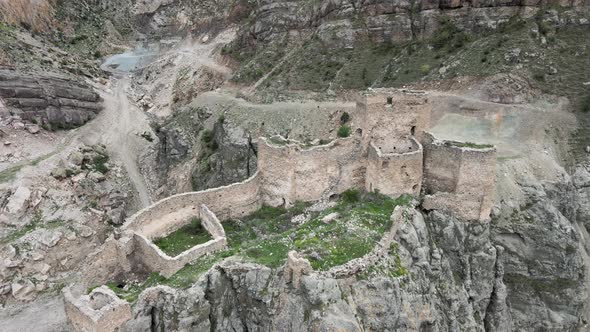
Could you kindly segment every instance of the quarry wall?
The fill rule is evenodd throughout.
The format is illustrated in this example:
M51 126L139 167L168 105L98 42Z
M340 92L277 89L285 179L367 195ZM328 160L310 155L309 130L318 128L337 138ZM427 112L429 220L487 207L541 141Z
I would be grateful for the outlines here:
M424 184L426 193L423 204L424 208L428 210L435 209L446 210L466 220L488 220L493 202L493 196L495 181L496 148L489 146L438 140L431 134L427 134L425 138L424 151Z

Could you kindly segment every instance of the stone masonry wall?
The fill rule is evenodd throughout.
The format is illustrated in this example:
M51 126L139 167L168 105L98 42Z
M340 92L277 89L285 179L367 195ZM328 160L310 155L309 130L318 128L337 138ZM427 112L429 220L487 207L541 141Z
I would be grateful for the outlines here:
M221 220L246 216L257 210L261 207L259 196L259 171L254 176L243 182L198 192L191 192L171 196L156 203L138 212L129 218L123 228L138 232L149 238L156 236L161 236L177 229L186 222L189 217L198 215L198 207L204 204ZM170 214L179 214L182 218L171 219Z
M211 235L213 239L217 239L225 237L225 232L219 220L215 214L204 205L201 205L200 214L200 218L203 226Z
M466 220L488 220L493 202L493 196L495 181L496 149L492 147L473 147L455 142L442 141L438 140L432 135L428 133L424 147L424 183L426 190L423 205L426 210L436 209L445 210L451 212L455 215Z
M134 248L133 259L137 262L141 263L144 268L151 272L157 272L167 278L171 276L186 265L193 262L203 256L226 248L227 242L225 237L214 239L202 244L196 246L172 258L166 254L152 242L140 234L134 233Z
M364 188L365 162L362 156L363 151L360 137L356 136L344 139L338 139L326 145L306 148L298 144L289 144L282 146L278 146L271 143L264 138L260 139L258 154L258 168L261 175L261 191L263 203L275 206L285 204L289 205L298 201L314 201L334 194L338 194L350 188Z
M115 293L106 286L102 286L93 290L90 294L86 295L74 294L71 288L67 287L63 290L66 315L76 331L91 332L107 332L114 331L124 323L132 318L131 308L129 303L118 298Z
M357 107L363 119L361 128L365 137L365 144L368 146L369 141L381 141L398 140L410 136L414 136L421 142L424 137L424 132L430 128L430 121L432 110L432 106L426 93L422 92L409 92L397 90L385 89L376 89L370 91L357 102Z
M415 145L414 151L410 153L396 154L398 153L383 153L375 144L371 143L369 147L367 165L366 180L365 189L370 192L378 190L381 193L393 197L397 197L403 194L410 194L416 196L420 195L423 171L423 150L421 145L416 140L412 139Z

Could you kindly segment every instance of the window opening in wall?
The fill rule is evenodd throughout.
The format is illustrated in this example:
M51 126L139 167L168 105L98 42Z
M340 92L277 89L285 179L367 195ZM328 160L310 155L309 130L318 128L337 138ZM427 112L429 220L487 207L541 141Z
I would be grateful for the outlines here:
M387 103L388 105L392 105L393 103L393 97L387 97Z
M374 184L370 183L369 190L371 192L373 192L373 185Z
M414 136L415 134L416 126L412 126L411 129L411 135Z

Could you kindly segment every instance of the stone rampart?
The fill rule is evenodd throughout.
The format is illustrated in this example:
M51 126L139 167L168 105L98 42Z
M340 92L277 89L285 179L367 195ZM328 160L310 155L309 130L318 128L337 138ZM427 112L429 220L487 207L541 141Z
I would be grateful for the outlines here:
M425 92L416 91L385 89L375 89L369 91L357 101L357 107L362 118L361 123L361 128L365 137L365 145L372 141L389 140L395 140L410 136L415 136L420 142L424 138L424 134L430 127L430 122L432 111L432 106Z
M423 161L423 148L414 138L408 140L411 144L405 143L402 145L406 148L404 153L385 152L374 143L370 143L368 152L365 188L369 192L378 191L383 194L393 197L397 197L406 194L417 196L420 194L422 179ZM389 149L390 151L394 151L394 149ZM397 150L402 151L402 149L395 149Z
M191 208L190 211L194 214L183 219L177 218L168 220L174 220L173 226L166 227L166 231L159 234L150 233L146 235L141 232L147 228L142 228L133 232L133 240L132 261L139 265L148 272L157 272L165 277L169 277L186 265L193 262L203 256L227 248L227 242L224 229L216 215L205 205L201 204L199 210L195 213ZM202 224L204 228L211 236L212 240L202 244L197 245L173 257L169 256L152 242L153 238L158 237L164 237L191 222L192 217L200 218Z
M200 214L201 222L203 226L211 235L213 239L217 239L222 238L226 236L223 227L220 222L216 215L204 205L201 205Z
M249 215L261 207L260 196L259 171L255 175L243 182L198 192L191 192L171 196L156 203L144 209L127 219L123 229L137 232L145 236L149 239L169 233L177 229L193 216L198 216L198 208L204 204L221 220Z
M196 246L174 257L171 257L165 253L152 242L140 234L134 233L134 243L135 247L133 257L136 261L142 264L142 266L150 272L157 272L167 278L171 276L186 265L193 262L199 258L206 255L226 248L227 242L225 237L218 238Z
M98 251L91 254L87 260L88 264L84 268L82 272L84 282L86 287L100 285L104 284L114 278L125 275L133 270L133 265L130 258L134 250L133 234L130 232L121 234L117 239L113 236L109 237Z
M492 146L439 140L432 135L427 133L424 146L424 177L425 195L423 205L426 210L435 209L446 210L465 220L488 220L493 202L495 182L496 148Z
M288 143L283 145L275 144L264 138L259 139L258 156L258 168L261 178L261 191L262 203L275 206L284 204L289 205L298 201L314 201L334 194L338 194L350 188L363 188L365 175L365 161L363 157L362 141L359 135L354 137L337 139L326 145L307 147L297 143Z

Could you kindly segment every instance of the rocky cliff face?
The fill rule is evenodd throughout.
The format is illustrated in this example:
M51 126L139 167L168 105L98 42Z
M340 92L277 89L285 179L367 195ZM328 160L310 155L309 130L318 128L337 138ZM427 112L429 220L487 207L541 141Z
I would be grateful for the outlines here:
M217 265L185 292L161 286L149 290L142 294L135 308L134 319L127 324L123 331L208 329L215 331L264 331L268 330L311 331L343 330L350 331L402 331L565 331L577 330L586 323L588 298L587 277L586 230L590 177L587 167L579 167L572 178L566 176L554 183L521 183L521 188L526 194L525 205L510 209L506 206L495 213L492 222L465 222L436 211L424 215L420 213L401 225L396 234L394 248L375 265L365 266L364 271L349 277L335 278L325 273L314 273L303 277L299 289L289 282L281 268L274 269L230 258ZM385 268L387 260L398 260L403 268L394 272Z
M566 178L556 183L521 183L522 187L527 196L527 204L516 209L502 208L511 212L500 215L492 225L492 241L506 250L499 258L505 270L504 281L508 288L508 302L515 326L517 329L575 330L579 323L587 321L588 288L587 283L587 248L588 243L586 225L588 220L585 215L588 204L588 187L589 173L585 167L579 167L572 179Z
M452 331L462 330L483 331L510 331L511 320L506 301L506 288L502 282L503 270L502 262L497 259L503 250L494 246L490 240L488 223L465 223L437 212L424 219L419 213L409 222L402 225L396 236L401 263L409 269L400 277L391 277L381 272L371 275L366 279L360 276L342 279L336 279L318 274L304 276L298 289L286 282L282 271L256 265L227 260L212 270L190 289L182 292L163 287L152 289L143 294L136 307L135 319L128 324L127 330L144 330L151 329L180 330L197 327L219 331L233 330L238 331L287 330L291 331L328 330L360 331L365 330Z
M559 8L570 13L564 16L561 23L580 23L575 14L588 4L586 0L566 1L506 1L502 2L449 0L396 1L372 0L286 1L261 1L253 13L251 23L242 33L242 37L251 42L266 42L281 38L296 39L315 32L320 39L348 46L361 39L368 39L375 42L393 42L428 37L439 27L442 19L449 19L462 29L474 32L489 28L493 28L515 16L531 17L541 8Z
M38 123L49 129L61 129L78 127L92 119L102 110L102 102L100 97L89 85L61 76L46 74L30 74L2 69L0 73L0 98L12 114L19 115L22 119Z

